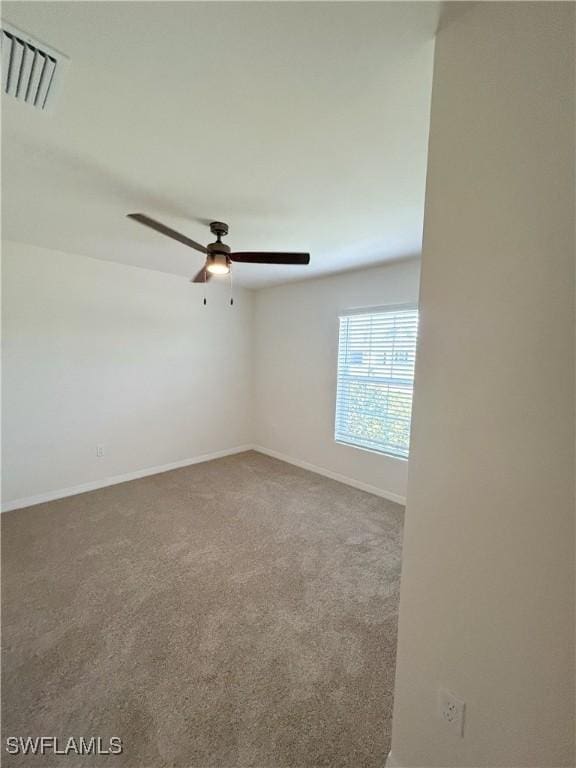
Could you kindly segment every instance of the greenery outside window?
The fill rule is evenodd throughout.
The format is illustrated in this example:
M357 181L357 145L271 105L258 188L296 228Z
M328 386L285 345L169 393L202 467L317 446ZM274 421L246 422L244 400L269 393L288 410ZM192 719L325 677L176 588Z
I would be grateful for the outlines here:
M410 431L418 318L418 309L414 304L344 312L340 317L335 430L335 440L339 442L405 459L409 456Z

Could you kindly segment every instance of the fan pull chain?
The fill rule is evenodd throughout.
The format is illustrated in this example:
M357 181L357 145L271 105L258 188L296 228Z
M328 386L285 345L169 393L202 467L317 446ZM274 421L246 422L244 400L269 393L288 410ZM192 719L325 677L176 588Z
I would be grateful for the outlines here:
M206 270L205 268L203 273L204 281L204 290L203 305L205 306L207 305L206 292L206 281L207 283L206 276Z
M230 290L230 306L234 306L233 287L232 272L231 268L229 272Z

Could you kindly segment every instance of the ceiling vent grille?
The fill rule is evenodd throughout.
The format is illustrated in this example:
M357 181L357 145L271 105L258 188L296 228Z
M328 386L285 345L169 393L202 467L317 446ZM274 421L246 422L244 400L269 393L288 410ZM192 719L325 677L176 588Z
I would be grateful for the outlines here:
M2 20L0 34L2 91L11 96L40 110L46 110L52 105L60 85L67 57L21 31Z

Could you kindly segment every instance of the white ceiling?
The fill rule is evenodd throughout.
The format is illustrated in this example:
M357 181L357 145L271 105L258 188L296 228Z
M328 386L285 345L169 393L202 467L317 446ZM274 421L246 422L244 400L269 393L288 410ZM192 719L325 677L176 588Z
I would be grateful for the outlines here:
M245 286L256 287L363 266L420 253L434 34L440 6L433 2L207 3L181 2L4 2L2 17L70 57L71 63L54 112L48 115L3 95L3 237L69 252L190 276L202 266L202 255L125 219L126 212L144 212L204 243L214 240L205 224L214 218L230 225L228 243L236 250L310 250L310 267L235 265L233 278Z

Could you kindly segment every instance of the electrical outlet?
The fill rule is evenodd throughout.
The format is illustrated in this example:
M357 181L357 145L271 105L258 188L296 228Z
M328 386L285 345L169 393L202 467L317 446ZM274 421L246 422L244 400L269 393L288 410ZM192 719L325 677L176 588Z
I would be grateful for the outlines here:
M104 455L104 446L102 445L97 445L96 450L96 456L99 457L103 457Z
M465 702L461 699L451 692L444 689L440 689L438 698L439 714L440 718L454 731L462 737L464 733Z

